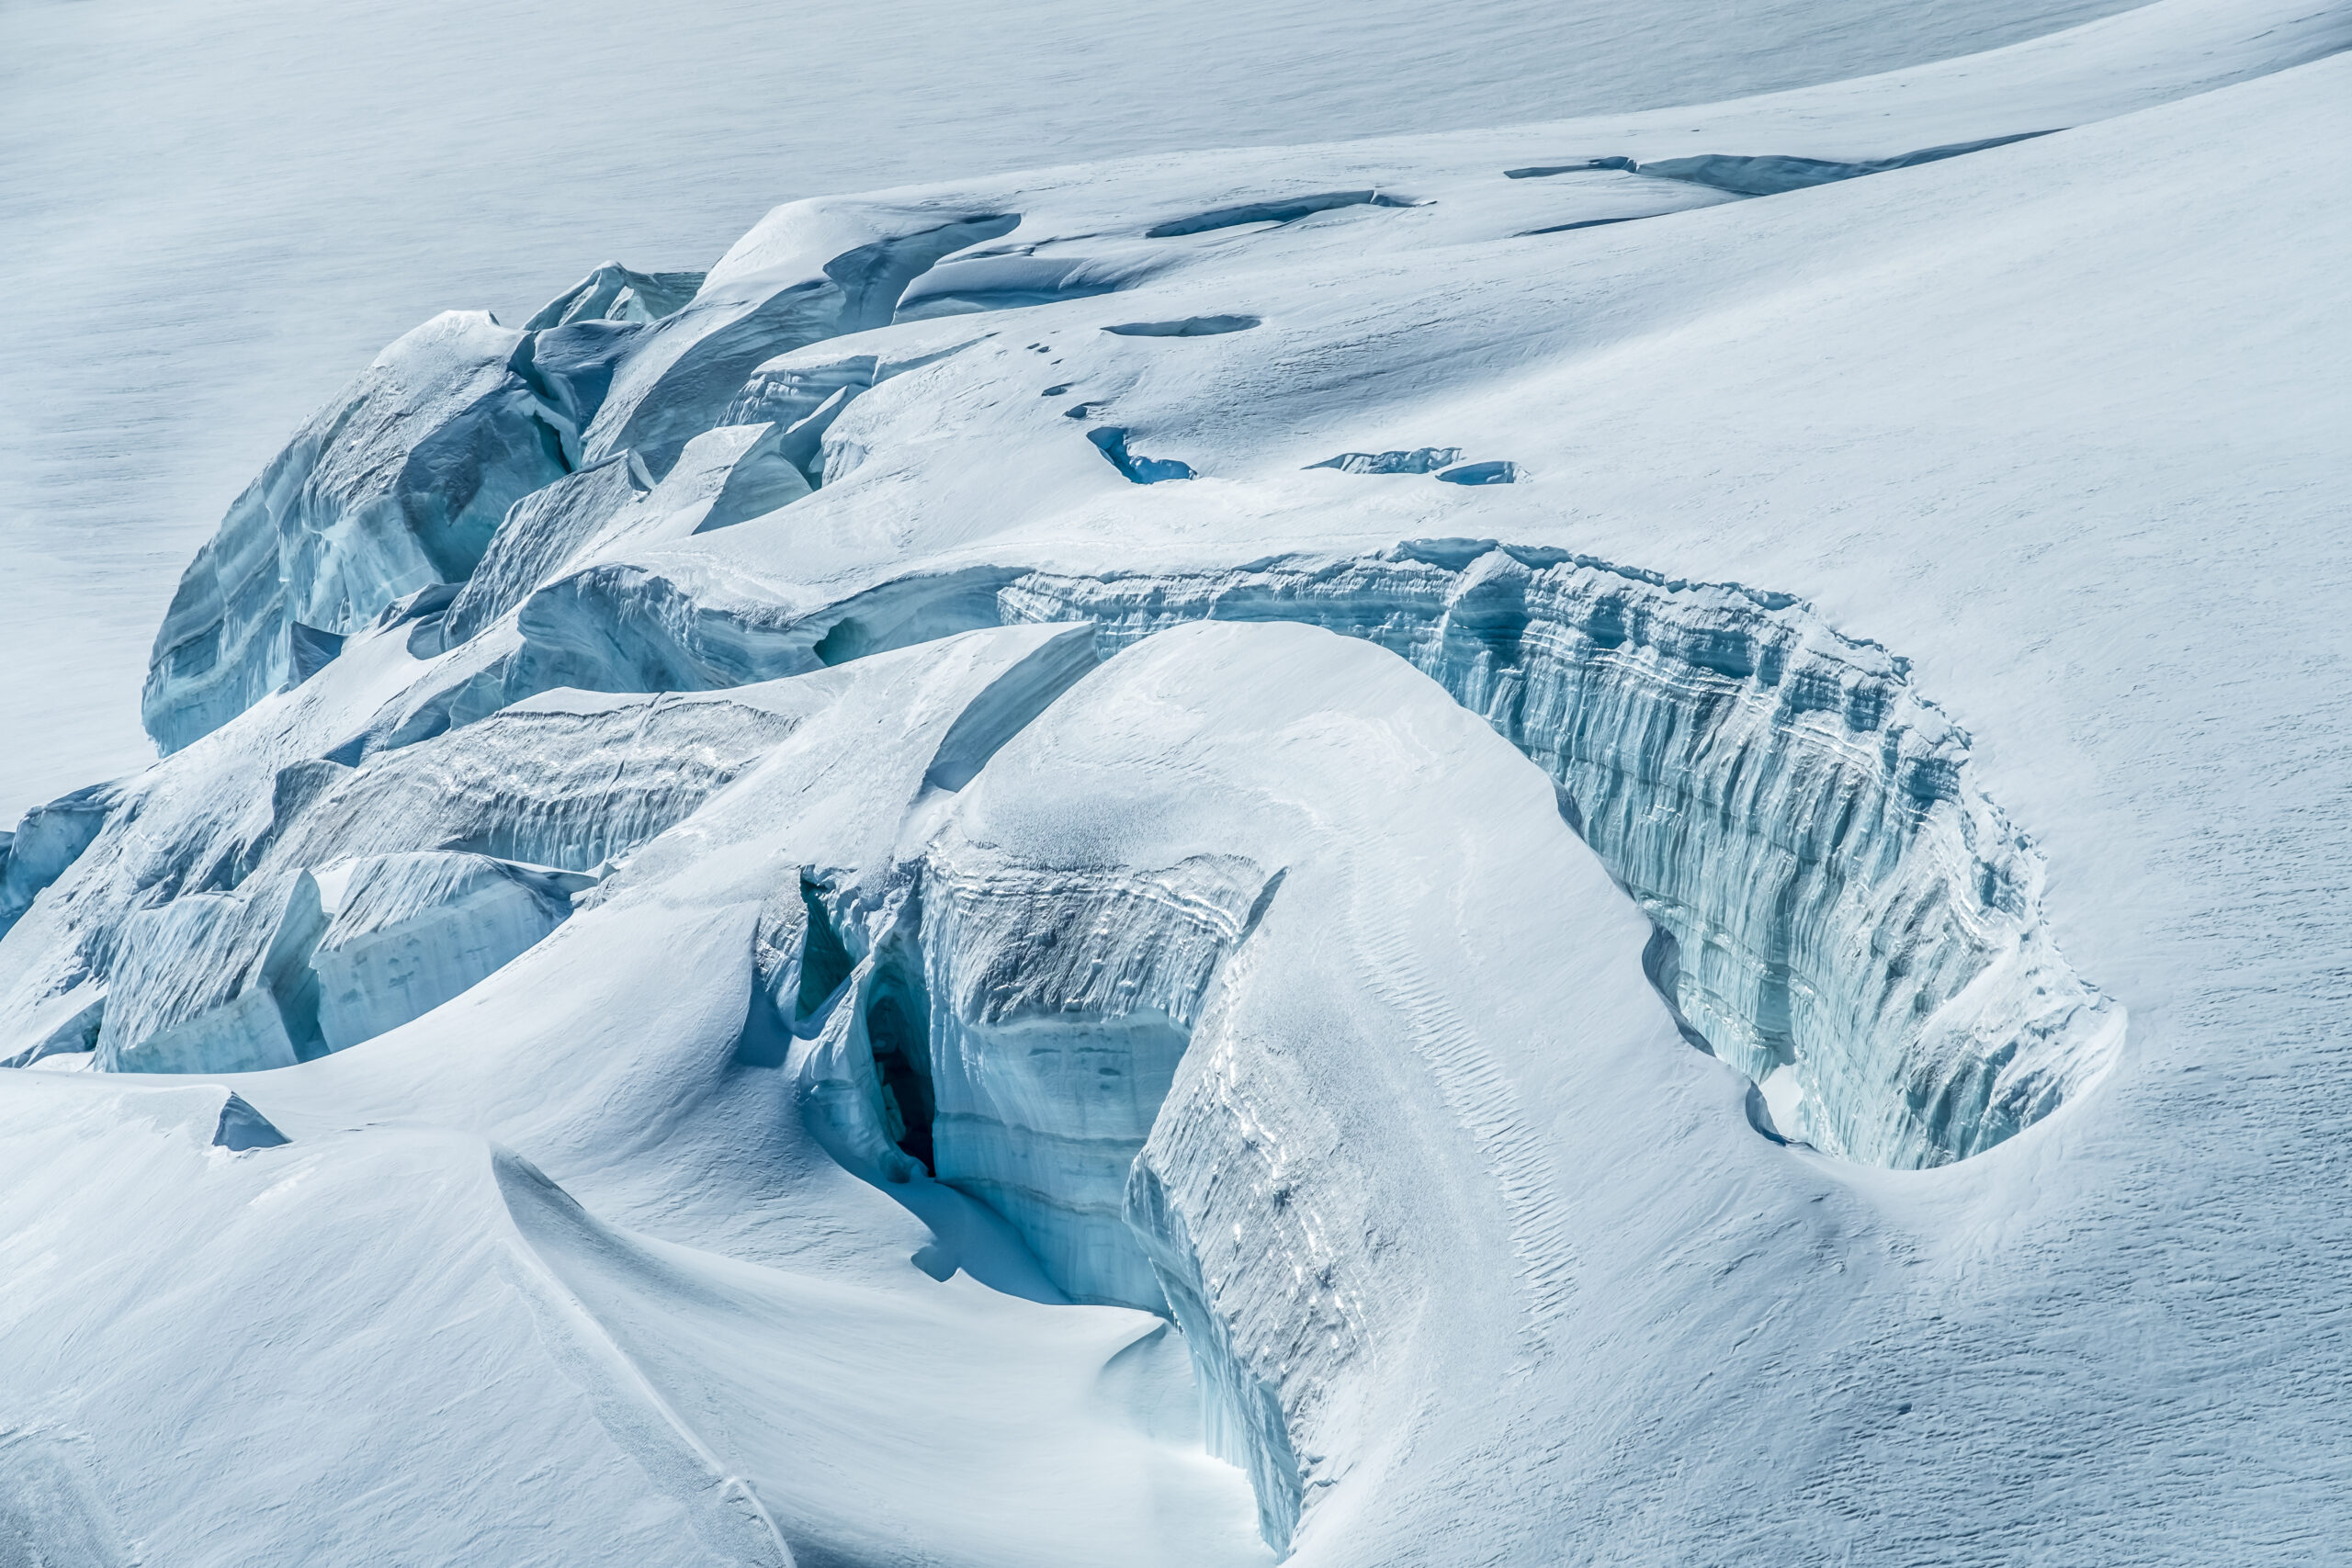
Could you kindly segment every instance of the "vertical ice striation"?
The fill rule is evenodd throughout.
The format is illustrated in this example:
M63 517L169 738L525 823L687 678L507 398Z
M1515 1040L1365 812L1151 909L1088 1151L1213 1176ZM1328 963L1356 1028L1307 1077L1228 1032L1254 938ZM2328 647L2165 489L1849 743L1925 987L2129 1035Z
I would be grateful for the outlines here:
M1150 1162L1138 1157L1131 1169L1125 1203L1128 1225L1152 1264L1170 1314L1184 1336L1201 1396L1204 1443L1210 1452L1249 1473L1258 1508L1260 1535L1271 1545L1284 1551L1296 1529L1304 1503L1298 1461L1290 1436L1288 1419L1277 1390L1252 1374L1234 1341L1233 1331L1213 1303L1211 1288L1204 1275L1202 1255L1186 1218ZM1189 1122L1171 1127L1170 1137L1205 1144L1210 1140ZM1292 1238L1275 1235L1264 1250L1271 1255ZM1279 1218L1263 1228L1279 1233Z
M1571 819L1671 942L1657 976L1710 1047L1767 1088L1780 1132L1858 1161L1904 1168L1937 1165L1988 1148L2046 1114L2104 1067L2121 1032L2121 1012L2072 973L2041 918L2040 857L1973 783L1965 736L1912 688L1903 660L1836 633L1793 599L1731 585L1687 583L1555 551L1444 540L1347 560L1288 558L1246 570L1084 579L1032 574L1000 592L1006 619L1094 619L1109 650L1184 620L1304 620L1381 643L1421 669L1551 772Z
M1162 1291L1124 1213L1129 1170L1151 1129L1217 967L1239 939L1267 874L1246 859L1204 856L1156 872L1023 866L949 833L924 860L922 931L935 1174L1011 1220L1059 1288L1078 1300L1163 1310Z

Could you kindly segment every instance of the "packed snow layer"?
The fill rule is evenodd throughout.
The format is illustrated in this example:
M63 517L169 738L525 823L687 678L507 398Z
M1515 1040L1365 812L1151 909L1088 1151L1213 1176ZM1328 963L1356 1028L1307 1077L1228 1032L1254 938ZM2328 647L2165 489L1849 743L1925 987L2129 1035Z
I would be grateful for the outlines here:
M333 547L279 532L232 624L284 665L221 684L170 656L214 624L200 594L156 670L185 743L157 765L35 812L8 843L0 1031L9 1150L0 1260L32 1285L10 1323L8 1471L56 1503L0 1517L40 1551L199 1561L446 1558L495 1537L514 1559L870 1563L2006 1561L2022 1538L2069 1559L2294 1560L2344 1533L2341 1413L2307 1371L2333 1357L2340 1204L2299 1195L2331 1156L2344 884L2323 781L2344 776L2335 541L2342 325L2325 307L2352 237L2309 185L2352 168L2343 14L2170 2L1978 57L1702 108L1350 147L1204 154L786 205L689 283L606 266L530 318L499 361L557 437L543 486L467 514L480 563L409 586L372 566L503 452L463 355L440 383L353 394L349 446L298 444L289 476L460 449L448 489L299 488ZM316 1421L324 1394L401 1367L376 1426ZM349 602L341 632L295 615L285 584L315 569ZM198 1474L178 1459L194 1431L254 1461ZM210 559L274 536L239 511Z

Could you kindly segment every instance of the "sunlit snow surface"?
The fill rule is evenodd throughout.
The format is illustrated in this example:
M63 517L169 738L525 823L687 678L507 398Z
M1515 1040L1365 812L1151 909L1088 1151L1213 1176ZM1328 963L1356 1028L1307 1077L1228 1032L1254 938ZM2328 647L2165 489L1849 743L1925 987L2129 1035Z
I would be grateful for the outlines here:
M270 461L190 565L153 646L143 717L166 759L28 816L0 864L0 1541L30 1562L998 1564L2309 1562L2352 1534L2338 1312L2351 1236L2333 1184L2346 885L2343 480L2352 11L2170 1L1973 57L1718 104L1501 130L1095 164L783 206L697 275L602 266L537 314L447 313L401 336Z

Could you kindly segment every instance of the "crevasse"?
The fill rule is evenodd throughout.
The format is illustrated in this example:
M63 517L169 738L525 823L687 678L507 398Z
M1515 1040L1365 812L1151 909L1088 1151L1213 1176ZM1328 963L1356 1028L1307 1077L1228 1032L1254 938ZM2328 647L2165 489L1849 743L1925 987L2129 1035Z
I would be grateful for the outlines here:
M2121 1010L2076 976L2053 944L2041 910L2041 861L1973 779L1966 737L1911 687L1906 663L1881 648L1838 635L1795 600L1735 586L1684 583L1556 551L1443 541L1346 560L1285 559L1243 570L1084 578L1030 573L999 591L1005 620L1093 620L1108 652L1168 626L1192 619L1303 620L1381 643L1424 671L1546 769L1559 787L1563 810L1659 929L1652 972L1700 1041L1759 1083L1758 1125L1858 1161L1899 1168L1930 1167L1984 1151L2047 1114L2107 1065L2121 1034Z
M1218 965L1239 939L1267 874L1241 859L1195 860L1147 875L1013 865L951 838L925 856L923 928L936 1174L1010 1219L1060 1287L1073 1298L1162 1311L1164 1292L1125 1214L1129 1171L1150 1132Z
M2123 1015L2066 964L2042 919L2040 857L1973 780L1967 737L1911 685L1907 662L1879 646L1840 635L1793 597L1739 586L1683 581L1562 551L1465 541L1421 541L1365 557L1289 556L1245 568L1083 576L977 567L890 581L809 615L698 598L646 573L580 573L544 589L524 611L526 653L535 624L597 627L556 660L569 683L617 689L718 687L816 668L989 624L1091 621L1105 656L1166 626L1198 619L1303 621L1377 642L1420 668L1546 769L1559 789L1563 810L1658 927L1651 971L1699 1042L1758 1082L1758 1125L1860 1163L1918 1168L1980 1153L2049 1113L2112 1059Z
M1303 1506L1299 1472L1280 1396L1234 1348L1184 1216L1142 1156L1226 960L1247 940L1283 879L1238 855L1198 856L1162 869L1038 866L1011 859L949 829L928 846L878 910L857 908L805 882L806 919L786 908L776 924L798 931L797 977L776 983L801 1032L818 1037L802 1067L804 1113L851 1167L899 1184L915 1178L914 1163L1007 1221L1054 1285L1071 1300L1137 1308L1171 1316L1183 1335L1198 1384L1207 1449L1250 1475L1264 1539L1286 1546ZM1296 1247L1284 1215L1269 1214L1241 1247ZM1216 1118L1186 1113L1173 1137L1207 1145Z

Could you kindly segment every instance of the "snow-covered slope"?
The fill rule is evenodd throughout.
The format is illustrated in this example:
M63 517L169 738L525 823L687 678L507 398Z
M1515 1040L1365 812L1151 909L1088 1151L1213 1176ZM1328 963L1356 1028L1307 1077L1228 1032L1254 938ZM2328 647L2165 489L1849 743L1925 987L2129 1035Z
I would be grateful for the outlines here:
M2344 328L2334 280L2352 259L2352 11L2173 0L1964 58L1691 107L1371 142L1141 159L787 204L695 277L601 271L518 328L452 313L403 336L272 463L190 567L153 648L144 713L165 760L29 818L6 855L0 986L6 1301L4 1530L88 1562L2304 1562L2352 1532L2336 1312L2351 1236L2333 1191L2347 886Z
M1508 0L1357 6L1340 19L1307 0L1151 0L1105 24L1099 6L1062 0L947 8L916 0L773 6L710 0L662 12L600 0L552 9L539 0L320 8L280 0L30 0L0 12L0 252L19 300L0 400L0 514L12 568L0 586L0 664L51 671L0 693L0 816L150 758L126 699L175 575L232 500L306 417L381 345L438 309L492 309L512 322L599 259L698 268L770 204L793 197L1082 160L1495 124L1763 92L1963 54L2117 10L2129 0L2049 0L1928 6L1871 0L1526 6Z

